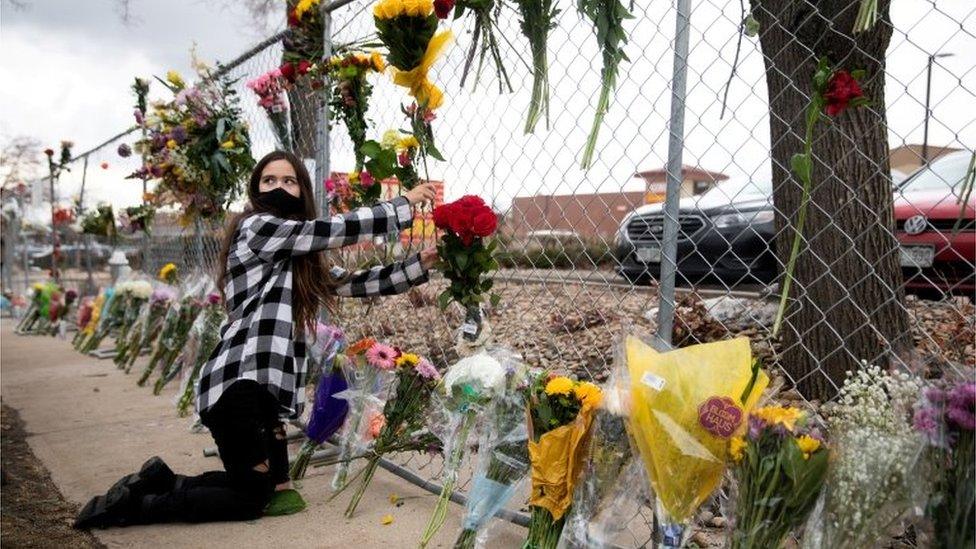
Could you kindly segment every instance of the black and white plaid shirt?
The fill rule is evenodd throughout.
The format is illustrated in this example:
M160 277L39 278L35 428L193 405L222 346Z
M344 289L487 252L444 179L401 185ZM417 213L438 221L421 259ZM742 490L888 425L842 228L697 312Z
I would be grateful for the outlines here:
M266 214L257 214L246 218L241 222L227 260L227 281L224 289L229 318L221 330L221 340L200 373L196 410L201 413L214 405L231 384L240 379L251 379L265 386L278 400L282 416L296 417L303 411L306 368L306 344L293 333L292 296L293 279L291 257L315 251L338 248L369 240L375 236L397 233L412 224L412 209L404 197L399 198L330 218L311 221L292 221ZM418 254L403 261L351 273L335 266L331 273L346 282L336 289L339 296L354 297L398 294L429 279Z

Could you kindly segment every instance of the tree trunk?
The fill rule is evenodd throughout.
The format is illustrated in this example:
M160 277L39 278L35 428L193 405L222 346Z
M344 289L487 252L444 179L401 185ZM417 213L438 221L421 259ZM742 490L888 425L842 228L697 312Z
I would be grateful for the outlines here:
M879 23L871 30L853 37L851 31L860 3L849 0L829 0L812 3L801 0L751 0L753 16L760 22L759 38L764 57L769 100L773 183L778 228L777 249L783 265L789 256L803 183L790 172L790 157L803 150L804 118L818 58L826 56L835 68L866 70L866 78L860 83L871 105L848 110L827 123L820 122L814 132L812 190L801 253L798 258L782 338L784 367L802 394L810 399L829 400L845 379L845 372L857 368L861 360L872 362L884 361L911 343L907 313L902 304L903 291L897 244L893 234L893 211L884 91L885 55L891 34L888 0L879 0Z

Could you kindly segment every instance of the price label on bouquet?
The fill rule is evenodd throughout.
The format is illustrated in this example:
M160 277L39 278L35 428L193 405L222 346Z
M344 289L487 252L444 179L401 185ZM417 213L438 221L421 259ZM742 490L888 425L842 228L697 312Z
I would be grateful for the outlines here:
M462 331L465 335L474 336L477 334L478 328L476 324L471 322L466 322L461 326Z
M657 391L663 390L665 385L665 380L661 377L654 374L650 372L645 372L641 378L641 382L645 385Z
M743 421L743 411L730 397L723 397L713 396L701 404L699 408L699 423L708 432L720 438L728 438L732 436Z

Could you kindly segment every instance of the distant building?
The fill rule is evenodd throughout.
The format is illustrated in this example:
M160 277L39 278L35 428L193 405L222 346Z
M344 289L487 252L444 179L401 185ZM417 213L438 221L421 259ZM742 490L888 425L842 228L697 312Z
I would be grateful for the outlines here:
M685 165L682 169L681 178L681 197L684 198L702 194L710 189L720 182L728 179L727 175L717 172L713 172L697 167L693 167ZM667 174L667 169L658 169L635 173L635 178L643 179L646 184L646 203L653 203L665 201Z
M890 149L889 156L891 169L900 172L906 176L910 175L924 164L922 152L923 146L920 144L909 144ZM957 148L928 145L927 159L931 161L949 153L962 150Z
M583 238L612 238L626 215L641 205L663 201L666 187L666 169L638 172L635 177L646 181L646 189L642 191L563 195L542 195L514 198L504 226L504 233L521 238L542 232L562 233L571 232ZM719 182L729 178L725 174L708 171L700 168L685 166L682 171L682 197L703 193Z

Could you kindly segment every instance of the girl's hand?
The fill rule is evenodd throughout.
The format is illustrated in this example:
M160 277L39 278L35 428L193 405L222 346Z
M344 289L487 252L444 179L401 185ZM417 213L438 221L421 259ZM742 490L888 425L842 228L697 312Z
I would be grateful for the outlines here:
M439 260L438 252L436 248L428 248L420 252L420 258L422 266L426 270L431 270Z
M409 191L404 195L412 206L423 205L428 203L433 204L436 197L436 190L433 184L429 183L425 183L416 187Z

